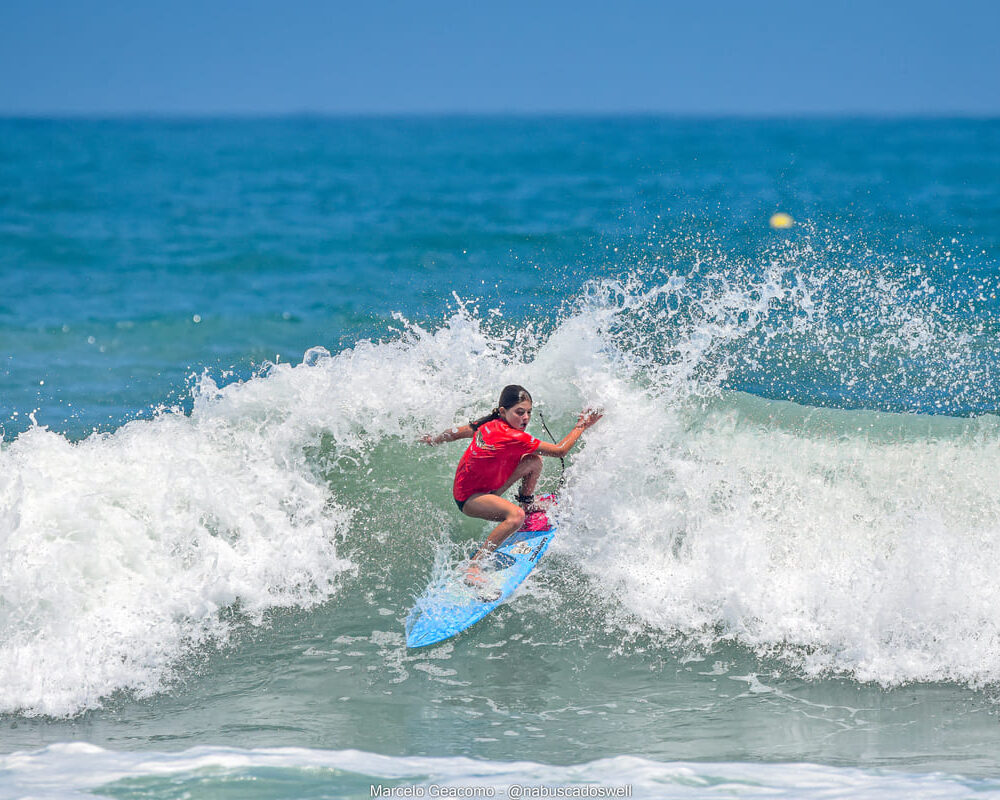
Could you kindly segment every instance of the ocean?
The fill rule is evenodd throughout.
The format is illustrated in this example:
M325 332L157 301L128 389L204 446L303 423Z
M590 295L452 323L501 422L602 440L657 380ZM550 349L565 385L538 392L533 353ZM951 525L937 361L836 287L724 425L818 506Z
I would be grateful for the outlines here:
M0 798L367 798L372 796L726 798L1000 797L1000 194L1000 121L989 119L567 117L464 116L303 118L0 119ZM426 584L490 529L458 513L449 493L462 442L427 447L419 438L488 412L505 383L526 385L558 440L587 406L606 412L564 463L548 459L540 488L560 491L559 532L544 561L512 600L466 633L427 649L405 649L404 619ZM784 230L767 222L779 210L796 221Z

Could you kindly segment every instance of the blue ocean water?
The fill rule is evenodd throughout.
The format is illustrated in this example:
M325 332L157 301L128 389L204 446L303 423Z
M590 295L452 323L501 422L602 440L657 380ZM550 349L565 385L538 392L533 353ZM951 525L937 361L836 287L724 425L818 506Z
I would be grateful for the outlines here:
M198 119L0 119L0 796L159 796L370 797L370 786L633 785L634 796L958 796L1000 794L996 695L1000 679L1000 595L992 565L1000 554L997 282L1000 259L1000 121L972 119L729 119L486 117ZM505 382L528 385L557 437L587 404L607 410L566 463L547 466L544 489L564 480L559 534L542 566L513 601L465 635L426 652L405 650L402 622L436 567L483 535L484 527L456 513L448 491L460 444L428 448L417 439L487 410ZM776 210L796 219L788 230L768 226Z

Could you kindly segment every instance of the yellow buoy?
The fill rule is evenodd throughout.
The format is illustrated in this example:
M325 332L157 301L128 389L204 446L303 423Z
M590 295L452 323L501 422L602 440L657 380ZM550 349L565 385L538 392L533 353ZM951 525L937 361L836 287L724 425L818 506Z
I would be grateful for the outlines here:
M788 214L783 212L779 212L772 215L769 220L770 227L774 229L786 229L791 227L794 223L794 219Z

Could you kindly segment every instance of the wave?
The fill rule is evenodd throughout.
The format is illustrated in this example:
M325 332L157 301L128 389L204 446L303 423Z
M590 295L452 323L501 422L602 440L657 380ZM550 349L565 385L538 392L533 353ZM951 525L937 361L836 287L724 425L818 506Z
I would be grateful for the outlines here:
M200 747L176 753L108 751L90 744L56 744L39 751L0 756L0 796L74 800L126 793L151 798L170 798L186 791L202 796L244 791L252 781L255 796L296 796L322 798L365 798L380 796L443 797L622 796L674 800L754 794L777 798L904 798L932 796L936 798L1000 797L1000 781L988 778L969 778L938 772L926 774L805 764L661 762L625 755L562 767L526 761L504 762L464 758L394 757L353 750L327 751L298 748L246 749L219 747Z
M841 265L833 278L801 247L754 266L725 261L719 254L694 259L687 271L647 264L625 278L594 281L554 321L507 321L499 309L483 314L463 303L438 326L421 326L400 318L396 339L363 342L336 354L312 347L299 365L271 364L249 379L221 386L207 374L196 382L191 413L172 408L76 443L37 424L0 450L0 712L65 716L98 706L117 691L145 697L169 687L182 660L204 646L224 646L243 625L260 625L274 609L334 602L345 581L365 581L353 517L372 491L411 504L406 479L440 482L444 499L452 456L417 444L419 433L442 429L485 411L504 383L527 384L558 435L581 407L602 405L607 414L568 463L558 552L591 581L614 625L709 647L732 641L812 675L837 673L882 684L948 679L979 686L1000 680L1000 628L994 610L1000 597L990 566L1000 554L1000 512L993 478L1000 435L996 417L965 418L894 413L873 401L874 410L810 407L738 391L742 381L800 392L804 374L813 386L882 385L919 406L960 373L970 377L943 407L968 411L991 389L992 354L980 340L986 328L943 309L909 272L897 280ZM845 315L851 307L872 329L863 342ZM373 523L392 531L397 518L377 518ZM867 390L853 396L858 405L876 396ZM418 510L433 517L429 498Z

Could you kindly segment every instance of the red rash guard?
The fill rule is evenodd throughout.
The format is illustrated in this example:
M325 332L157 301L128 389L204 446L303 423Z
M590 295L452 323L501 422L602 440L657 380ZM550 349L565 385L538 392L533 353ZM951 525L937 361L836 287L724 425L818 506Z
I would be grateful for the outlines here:
M504 420L496 419L481 425L474 433L472 440L457 466L453 490L455 501L464 502L473 494L494 492L501 488L511 476L523 456L535 452L542 442L525 432L511 427Z

